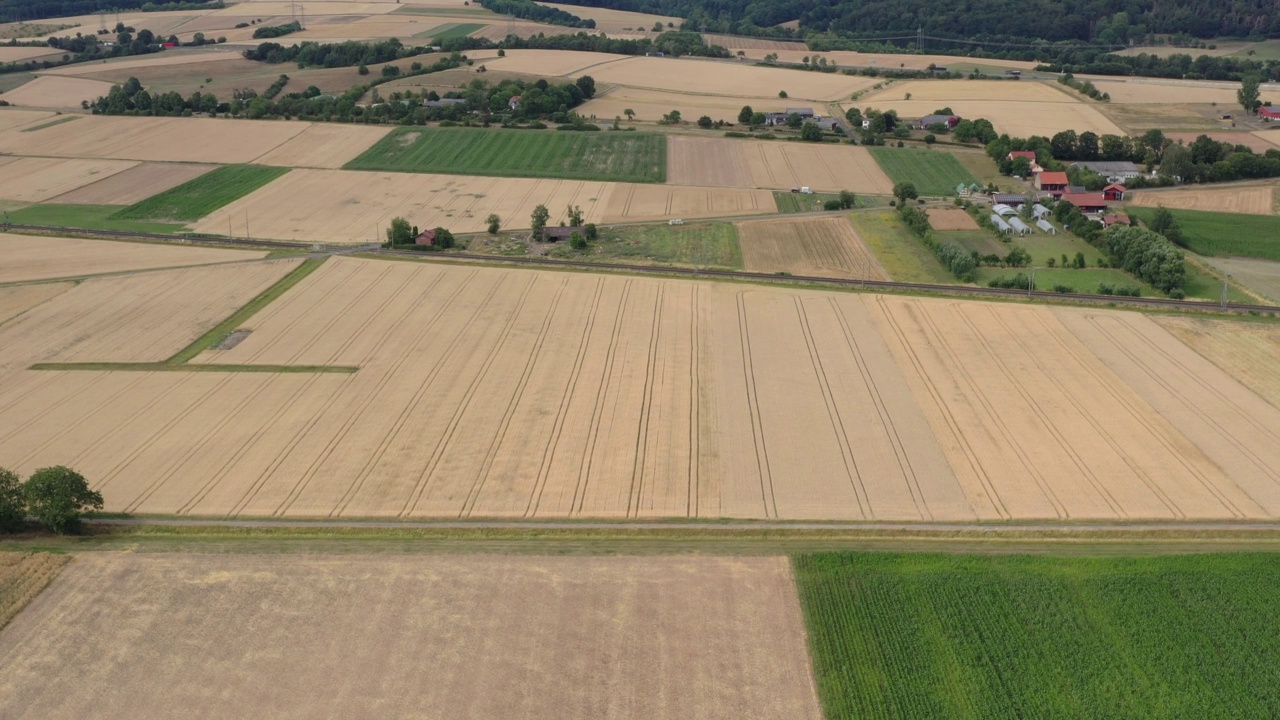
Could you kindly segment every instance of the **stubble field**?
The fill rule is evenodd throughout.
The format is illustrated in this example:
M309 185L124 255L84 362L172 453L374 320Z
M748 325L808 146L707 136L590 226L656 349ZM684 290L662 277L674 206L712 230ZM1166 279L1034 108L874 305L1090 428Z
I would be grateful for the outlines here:
M80 110L82 101L91 101L110 92L111 84L100 81L80 78L50 76L38 77L14 90L4 93L4 100L15 106L26 107L71 109Z
M637 88L703 95L742 96L777 99L779 91L786 91L793 106L797 100L821 101L842 99L857 90L873 86L877 80L871 78L750 66L718 61L648 57L633 57L572 73L571 78L589 74L598 82Z
M822 718L804 641L804 628L787 558L394 556L81 554L0 636L0 695L9 699L10 718L163 716L175 707L201 707L208 718L278 717L563 718L567 720L610 718L741 720ZM103 663L126 646L131 661Z
M24 420L0 429L0 451L20 472L58 461L86 472L113 511L204 515L442 517L733 517L885 520L1263 518L1280 516L1280 411L1141 314L890 297L680 281L334 258L243 325L253 332L232 350L206 350L196 364L359 366L356 374L33 371L19 368L43 360L152 359L191 339L181 320L209 304L202 287L224 287L235 268L180 271L193 284L175 285L156 272L131 280L87 281L0 329L9 372L0 382L0 417ZM67 317L70 346L47 333L53 311Z
M298 135L288 140L254 161L258 164L294 167L332 169L340 168L374 145L391 131L390 127L331 124L314 124Z
M1219 188L1207 188L1164 190L1145 190L1136 192L1126 198L1131 205L1139 207L1155 207L1160 206L1176 209L1259 215L1273 215L1275 202L1274 195L1275 185L1250 185Z
M944 231L976 231L980 229L973 217L967 212L958 208L930 208L927 212L930 223L935 230Z
M4 165L4 170L0 174L0 199L22 202L41 202L111 177L135 167L137 163L128 161L93 159L58 159L21 157Z
M46 157L211 163L244 163L251 162L309 128L310 123L199 118L171 118L91 116L29 132L9 130L0 133L0 152Z
M579 114L607 122L619 117L627 123L625 110L634 110L636 123L655 123L673 110L678 110L685 121L694 122L703 115L735 123L742 106L749 106L758 111L781 111L785 108L799 105L812 106L812 102L778 99L775 94L771 97L744 95L718 95L657 90L616 86L603 92L598 92L594 98L578 108ZM596 69L587 69L584 74L592 74Z
M894 109L903 117L922 117L945 105L964 118L988 118L998 132L1007 133L1014 137L1049 136L1061 130L1090 131L1100 134L1124 135L1119 127L1091 105L1064 92L1044 82L1028 81L994 81L921 80L894 84L883 90L842 106L885 110ZM909 92L911 99L904 99Z
M790 189L805 186L824 191L848 190L862 194L889 194L893 184L865 148L858 147L746 141L715 138L673 136L668 139L667 183L682 185Z
M0 251L5 261L0 267L0 283L24 282L33 280L82 276L126 271L209 264L263 258L264 252L215 248L180 247L169 245L88 240L5 234L0 233Z
M823 217L802 219L747 221L737 225L745 270L764 272L784 272L796 275L858 279L888 280L887 274L854 231L847 219L842 217Z

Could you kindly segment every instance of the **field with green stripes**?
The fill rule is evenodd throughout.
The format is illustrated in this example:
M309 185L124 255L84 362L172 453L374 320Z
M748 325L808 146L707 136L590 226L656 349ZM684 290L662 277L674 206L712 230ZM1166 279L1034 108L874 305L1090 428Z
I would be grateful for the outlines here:
M265 185L288 172L290 168L283 168L254 165L228 165L219 168L119 211L110 217L115 220L195 221Z
M666 139L662 135L625 133L492 130L466 128L404 128L391 133L346 165L346 169L520 177L653 183L664 182L666 175Z
M868 148L873 157L894 183L907 182L914 184L919 194L933 196L955 195L957 184L976 182L974 176L951 154L945 151L916 148L899 148L876 146Z

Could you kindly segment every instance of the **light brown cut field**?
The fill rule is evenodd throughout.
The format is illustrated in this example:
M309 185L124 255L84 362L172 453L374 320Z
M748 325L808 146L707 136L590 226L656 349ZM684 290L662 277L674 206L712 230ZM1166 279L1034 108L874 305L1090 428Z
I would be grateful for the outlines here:
M18 613L46 587L71 560L69 555L45 553L0 552L0 631L4 628Z
M286 274L301 261L295 258L260 262L156 271L86 280L0 326L0 339L11 348L0 356L0 371L17 370L39 361L70 362L160 362L172 356ZM55 391L71 390L85 399L99 397L99 387L82 385L77 376ZM8 409L30 420L42 415L32 404L7 404ZM118 397L117 390L135 387L143 374L127 372L111 396ZM28 456L47 440L32 438L31 444L13 455ZM92 416L82 415L67 422L77 424L93 420ZM0 425L0 434L11 438L14 428Z
M599 222L610 223L639 222L675 219L694 219L777 213L777 206L771 191L733 188L709 188L665 185L629 184L609 184Z
M626 30L651 30L655 23L661 23L664 27L670 23L677 28L684 22L683 18L576 5L567 5L545 2L539 2L538 4L564 11L584 19L591 19L597 21L594 33L605 32L618 32Z
M57 296L73 287L73 283L39 283L36 284L0 287L0 325L40 304Z
M783 272L795 275L857 279L888 280L888 275L844 217L821 217L813 218L749 221L736 224L746 270L772 273Z
M68 204L111 205L131 205L196 178L214 169L214 165L179 163L143 163L106 178L50 199L52 203Z
M239 55L226 49L212 49L189 52L168 52L142 56L127 56L121 59L94 63L79 63L40 71L41 76L81 75L88 73L96 73L110 70L115 72L160 66L171 66L235 58Z
M649 57L634 57L572 74L576 77L587 73L600 82L637 88L703 95L744 96L777 100L779 91L786 91L790 98L785 101L794 106L800 101L823 101L841 99L856 90L869 87L878 81L870 78L775 68L758 67L721 61Z
M23 202L40 202L125 171L137 165L133 162L117 160L28 158L23 157L5 165L0 175L0 199Z
M858 193L889 194L893 184L865 149L857 147L752 141L672 135L668 140L668 184L677 185L714 186L725 187L790 189L804 186L829 191L849 190Z
M629 58L629 56L581 51L570 51L527 49L512 49L506 51L505 57L485 59L484 64L489 71L498 70L545 76L566 76L582 71L591 74L589 69L599 65Z
M313 4L306 9L308 13L327 15L381 15L393 12L405 6L390 0L378 0L362 2L345 0L309 0ZM210 13L214 15L242 15L247 11L252 11L256 17L273 16L290 16L296 11L293 3L283 0L251 0L246 3L236 3Z
M199 265L257 259L266 256L263 251L237 250L140 243L4 234L0 232L0 254L5 260L0 266L0 283L23 282L35 280L73 277L138 270Z
M178 324L216 283L196 277L239 267L184 270L190 286L167 285L153 272L126 300L87 281L0 329L0 353L10 371L0 378L0 452L21 472L60 461L90 476L112 512L318 517L731 517L882 520L1252 518L1280 517L1280 411L1142 315L1125 312L893 297L676 280L334 258L245 324L253 332L234 349L203 352L196 363L359 366L357 374L120 373L18 370L40 360L151 357L180 343ZM54 306L74 319L72 348L50 339L44 315ZM78 303L112 315L73 313Z
M132 718L168 716L174 708L200 708L204 718L509 718L705 720L818 720L822 716L806 648L804 625L787 558L651 557L570 557L82 554L0 636L0 695L9 698L11 720L63 717ZM128 662L103 662L125 651Z
M1202 318L1157 315L1152 316L1156 323L1239 381L1244 386L1275 406L1280 408L1280 328L1273 324L1245 324Z
M485 38L499 43L509 35L515 35L521 38L526 39L540 35L552 36L565 34L569 29L563 26L525 22L500 22L482 28L470 34L469 37L478 38ZM465 19L455 19L455 21L467 22Z
M14 47L0 46L0 64L24 62L34 60L50 59L54 56L60 57L62 52L48 46L41 47L19 46Z
M28 126L38 125L42 121L55 117L54 112L30 110L20 110L6 107L0 109L0 133Z
M39 77L3 95L4 99L12 105L26 107L74 109L80 109L82 101L93 101L109 92L113 85L102 81L73 77L46 76Z
M702 37L707 44L720 46L735 52L739 50L754 51L761 51L760 55L770 52L786 52L807 50L802 42L773 40L763 38L704 33Z
M1237 105L1238 83L1153 78L1106 79L1092 76L1083 78L1092 82L1099 91L1109 94L1111 104L1185 104L1189 102L1200 104L1216 103L1228 107ZM1280 90L1269 84L1261 87L1260 100L1280 103Z
M935 230L946 231L961 231L978 230L979 226L967 212L958 208L929 208L927 212L930 224Z
M1126 196L1129 204L1140 207L1152 207L1163 206L1168 208L1220 212L1266 215L1274 214L1274 185L1249 185L1223 188L1155 190L1140 190Z
M988 80L911 80L903 82L895 82L883 89L863 96L860 100L902 100L908 92L913 101L944 102L963 100L1003 100L1033 103L1070 103L1075 99L1053 84L1038 81ZM912 115L899 113L906 118Z
M12 130L0 132L0 151L23 155L70 158L111 158L127 160L212 163L244 163L251 162L309 128L311 123L198 118L121 117L88 116L72 122L59 124L31 132Z
M300 134L293 137L280 146L260 157L254 162L258 164L288 167L337 169L353 159L384 137L392 128L388 126L374 126L339 124L313 124Z
M193 224L197 232L224 233L229 215L238 223L248 213L254 237L332 243L356 243L374 241L394 217L402 216L422 228L445 226L455 232L479 232L485 228L487 215L496 212L502 218L504 228L527 228L533 208L542 203L551 208L553 225L564 219L564 209L570 204L581 206L588 222L600 222L601 204L609 194L610 184L600 182L334 170L297 169Z

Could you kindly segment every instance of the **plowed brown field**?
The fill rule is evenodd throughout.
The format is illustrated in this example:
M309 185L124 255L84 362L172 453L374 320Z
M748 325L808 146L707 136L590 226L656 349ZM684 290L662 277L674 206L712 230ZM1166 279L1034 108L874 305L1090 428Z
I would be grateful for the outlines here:
M0 254L5 260L0 266L0 283L5 283L55 278L62 278L136 270L209 264L262 258L265 252L211 248L181 247L167 245L0 234Z
M0 453L20 471L62 462L86 472L113 511L214 515L466 517L665 516L930 520L1037 518L1266 518L1280 516L1280 411L1141 314L889 297L713 283L334 258L246 324L253 333L233 349L203 353L196 363L359 366L355 375L21 371L41 359L149 359L166 355L216 318L204 310L214 289L245 282L248 265L87 281L0 328Z
M785 272L796 275L859 279L888 280L887 274L856 233L846 218L838 217L750 221L737 224L745 269L764 272Z
M1163 206L1169 208L1267 215L1274 214L1274 185L1250 185L1207 189L1147 190L1135 192L1128 199L1132 205L1143 207Z
M104 720L168 716L174 708L201 708L202 718L237 720L250 717L651 719L656 720L818 720L822 717L806 649L804 624L786 558L231 555L99 554L81 554L0 636L0 692L12 720L87 716ZM128 647L129 662L103 662Z
M936 230L945 231L967 231L979 229L978 225L968 213L958 208L930 208L927 212L931 226Z
M131 205L200 176L212 170L216 166L184 163L144 163L50 199L52 203L102 205Z

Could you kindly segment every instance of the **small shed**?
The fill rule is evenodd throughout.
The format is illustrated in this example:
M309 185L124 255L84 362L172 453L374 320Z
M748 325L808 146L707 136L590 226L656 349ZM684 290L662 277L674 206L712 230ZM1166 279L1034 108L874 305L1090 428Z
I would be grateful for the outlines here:
M1106 200L1111 201L1120 201L1124 200L1126 189L1122 184L1112 183L1103 188L1103 195Z
M1033 231L1019 218L1015 216L1008 219L1008 222L1016 233L1022 236L1030 234Z
M1057 232L1055 227L1045 219L1042 217L1035 221L1036 226L1046 233L1052 235L1056 235Z
M585 237L587 232L584 227L578 226L551 226L542 228L542 240L548 242L555 242L563 240L567 240L576 232Z
M992 214L989 218L998 231L1007 234L1011 234L1013 231L1013 227L997 214Z
M415 238L415 245L434 246L436 238L436 233L434 229L429 229L419 233Z

